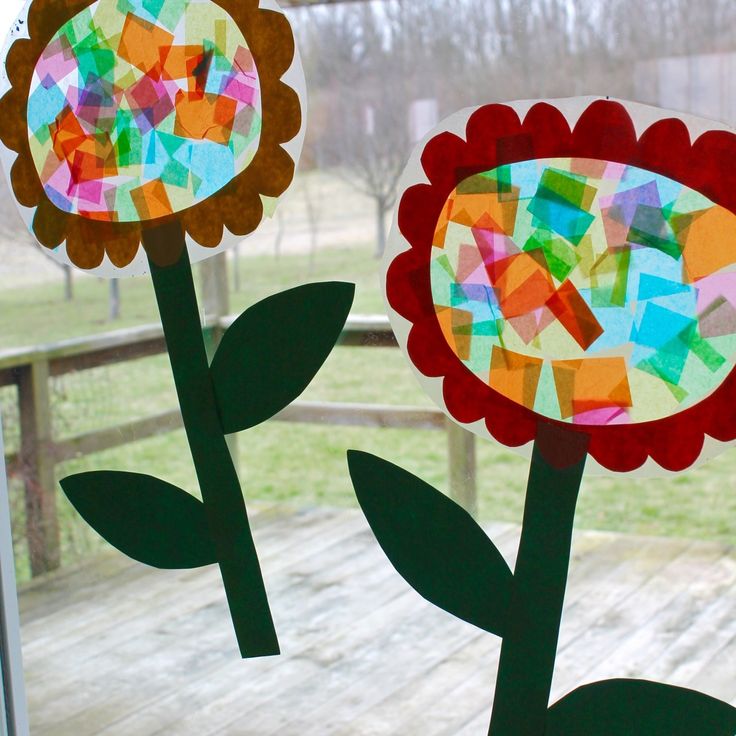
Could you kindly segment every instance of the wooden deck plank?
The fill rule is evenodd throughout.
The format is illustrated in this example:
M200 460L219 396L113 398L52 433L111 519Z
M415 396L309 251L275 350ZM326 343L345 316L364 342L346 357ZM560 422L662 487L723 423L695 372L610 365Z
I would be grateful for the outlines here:
M633 628L628 636L619 636L615 651L599 663L586 676L585 680L597 680L604 672L619 671L624 678L644 674L649 678L684 685L708 658L725 644L736 629L736 619L732 616L736 608L736 570L722 548L714 545L697 545L664 570L662 584L659 588L650 580L646 588L653 606L659 606L657 612L645 620L638 629ZM730 623L732 628L730 635L726 628ZM641 606L642 595L638 595L637 600Z
M426 677L446 658L446 654L476 636L476 628L455 619L420 598L396 573L391 582L401 594L402 609L392 612L374 605L368 596L366 602L370 615L374 615L382 626L379 630L365 619L360 624L362 636L357 646L353 644L354 637L351 631L350 640L335 643L347 648L340 660L340 667L330 666L328 682L316 679L311 683L313 695L310 699L302 699L303 682L294 683L286 697L286 701L298 700L294 711L282 711L276 719L271 719L258 732L265 736L273 734L300 733L304 736L327 736L346 733L363 733L354 725L355 719L370 720L374 706L410 679ZM515 552L518 540L518 530L511 528L504 534L492 534L501 552L508 558ZM304 721L312 725L305 729Z
M396 624L406 606L422 606L422 601L395 573L376 544L371 544L365 552L368 574L352 569L350 564L342 571L331 573L339 581L333 588L338 601L323 600L323 595L315 596L316 614L307 608L304 617L309 628L298 636L291 651L293 662L279 664L266 674L259 672L259 697L253 700L253 709L236 708L240 718L245 719L252 733L265 734L268 720L274 717L272 711L284 717L283 703L293 699L308 700L307 693L316 693L317 702L322 702L329 692L321 687L326 675L335 681L334 665L346 660L349 670L355 661L370 657L370 650L376 648L375 639L389 623ZM245 692L230 684L230 691L214 700L193 718L185 718L175 724L166 724L160 733L198 734L228 733L230 728L237 729L237 724L232 723L233 706L244 700ZM514 528L509 525L497 525L498 532L514 535ZM306 716L295 701L294 710Z
M724 646L702 665L701 669L690 677L687 686L695 688L699 687L736 706L736 677L734 672L736 659L736 634Z
M430 672L416 676L360 716L360 736L393 736L399 733L410 734L422 723L422 733L428 736L437 736L445 731L448 725L454 729L470 708L473 713L481 706L490 708L495 668L497 662L500 643L498 638L481 631L465 638L460 647L450 649L444 641L441 649L446 653L441 663Z
M33 632L32 622L45 617L53 616L62 610L68 615L76 599L86 612L96 600L100 599L99 593L107 593L112 585L116 588L151 571L145 565L132 565L130 559L110 548L109 553L104 552L78 565L70 566L49 574L37 577L23 585L19 603L24 631ZM259 506L249 514L255 535L261 534L270 524L285 524L283 507ZM331 512L325 510L314 511L314 515ZM69 593L73 589L77 595L71 600ZM40 629L44 628L45 624L41 624Z
M29 680L29 690L42 693L45 712L50 714L48 725L51 735L96 733L127 711L135 711L162 696L162 689L150 688L151 679L158 680L163 687L170 672L175 672L179 684L198 677L222 658L237 657L223 590L217 568L186 572L198 576L182 585L178 582L179 571L165 571L173 581L168 595L159 596L153 604L144 588L129 592L128 608L138 606L139 610L133 626L121 624L110 631L96 654L78 663L73 679L60 680L57 668L49 668L48 678L40 685ZM354 535L363 521L355 515L339 524L325 520L300 536L298 528L284 530L276 537L277 545L273 548L267 544L262 545L262 566L267 580L298 564L303 570L311 556L321 554L324 549L337 546ZM140 662L144 662L148 680L139 676ZM56 658L57 666L65 667L66 657ZM278 628L280 622L274 604L274 617ZM292 543L285 547L280 542L286 537ZM299 583L287 574L287 584ZM46 725L37 723L38 732L42 733ZM94 639L85 649L94 651ZM158 578L162 571L149 571ZM117 591L116 596L121 599L124 593ZM59 712L69 714L62 719Z
M451 671L464 667L464 676L452 678L439 667L430 677L408 683L399 691L393 694L370 713L371 727L367 733L386 736L399 732L410 733L412 719L422 716L426 719L428 734L454 734L459 724L478 711L489 717L501 643L498 637L481 633L479 637L471 639L466 647L449 655L445 663ZM617 538L606 534L577 535L574 541L571 578L566 599L569 607L581 596L590 593L592 585L604 586L613 567L609 561L617 555L606 555Z
M665 544L658 544L657 549L662 555L651 554L646 557L654 563L651 570L639 569L635 584L632 576L630 595L621 598L589 625L583 635L565 643L561 651L564 656L563 663L571 662L570 670L560 667L558 684L565 690L582 682L591 682L609 676L611 671L619 672L622 677L630 677L647 672L648 666L668 644L666 637L657 637L655 632L661 632L668 618L686 617L696 601L686 593L704 571L712 569L723 555L723 550L713 545L700 546L695 543L683 543L678 540L664 540Z
M661 583L665 576L662 571L681 556L693 544L680 540L658 539L640 539L636 545L628 545L606 587L593 589L590 595L583 596L563 616L553 687L553 700L581 683L591 681L587 674L616 649L621 639L625 639L657 610L657 596L662 594ZM576 625L574 633L568 624L571 619L582 619L588 623L582 628ZM649 596L647 585L652 582L653 592Z
M95 594L92 599L87 599L88 591L71 588L68 594L71 601L64 618L69 622L63 630L48 626L48 620L37 619L23 631L30 640L24 651L29 655L42 654L47 663L60 662L62 667L66 667L67 656L72 655L79 666L90 657L97 657L126 640L153 628L162 621L171 618L170 603L178 598L182 599L176 606L177 615L184 616L190 608L202 604L201 594L203 589L215 596L221 595L217 587L218 573L214 567L197 570L177 571L159 571L127 561L137 569L140 576L123 585L115 583L115 597ZM309 540L311 536L329 528L331 517L325 518L309 519L288 537L294 544ZM286 558L282 548L272 549L270 545L265 545L262 554L264 564L274 554L282 565ZM274 532L285 531L289 526L274 526ZM44 675L53 678L54 674L47 665Z
M155 623L146 617L151 609L161 609L162 615L167 616L165 603L173 596L179 597L175 588L182 586L183 597L196 605L196 595L201 587L210 587L216 592L215 581L219 574L214 566L203 569L175 571L155 571L145 565L133 564L118 552L111 552L117 565L123 563L136 572L124 579L119 576L105 587L67 587L67 605L63 615L71 623L61 632L48 628L46 617L38 616L30 624L22 626L28 642L23 649L30 655L42 650L46 657L72 648L78 662L83 658L83 649L91 644L93 654L99 654L101 645L89 641L103 631L109 631L111 619L116 622L119 636L129 636L133 634L130 630L131 620L143 618L143 625ZM331 528L335 513L312 512L301 516L296 525L284 517L268 526L269 532L259 553L264 568L273 559L280 566L302 554L302 545ZM111 601L107 593L114 586L116 597ZM117 642L106 639L105 646L114 646Z
M254 526L284 656L242 661L237 657L218 570L156 571L112 554L102 558L100 567L89 565L35 585L22 593L24 654L33 734L147 736L151 734L267 736L383 736L420 733L424 736L481 736L487 729L500 641L432 607L411 590L388 563L358 511L312 511L292 516L263 516ZM597 677L646 676L687 685L736 702L736 552L722 545L581 531L575 536L553 697ZM497 523L489 531L509 561L513 561L519 528Z
M730 589L697 617L693 617L691 624L676 641L666 657L656 664L660 666L663 672L662 676L673 683L691 687L699 685L704 691L730 702L736 695L736 677L734 673L736 658L736 585L732 585Z
M274 612L284 612L276 620L285 657L241 662L231 656L222 658L220 669L206 675L206 684L199 678L186 682L171 696L155 702L151 707L113 725L104 733L155 733L161 730L170 733L184 734L189 732L203 734L207 726L220 720L230 721L233 705L239 712L248 711L250 703L260 704L272 694L281 690L287 669L294 659L303 664L302 648L325 637L324 630L330 626L350 627L351 614L348 596L362 579L380 586L386 574L376 563L379 555L365 554L369 531L364 527L356 532L352 545L343 544L340 549L313 557L311 570L300 565L299 580L292 577L277 582L272 598L280 594L288 604L280 607L274 602ZM177 723L182 716L180 704L182 696L189 702L197 702L196 713L186 715L183 723ZM322 573L319 594L315 595L315 579Z
M468 721L484 721L486 729L490 713L500 650L500 640L495 637L486 637L479 648L475 667L468 670L465 679L454 688L448 688L447 683L437 683L435 690L439 694L424 712L438 735L452 736ZM630 546L627 541L615 535L604 533L576 534L573 545L570 580L566 597L566 618L568 631L577 633L588 624L583 616L570 616L570 611L575 611L581 598L595 598L611 588L620 572L621 560Z

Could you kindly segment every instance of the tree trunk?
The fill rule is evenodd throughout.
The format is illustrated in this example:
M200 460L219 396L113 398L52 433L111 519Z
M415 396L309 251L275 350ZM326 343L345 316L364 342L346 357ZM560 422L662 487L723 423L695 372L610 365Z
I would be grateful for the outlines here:
M239 292L241 287L240 280L239 255L240 247L240 242L234 246L232 251L233 281L233 289L235 292Z
M316 200L319 196L319 191L315 198L310 188L309 180L305 177L303 181L303 189L305 205L310 235L309 260L309 273L312 274L315 266L319 231L319 221L320 215L319 206Z
M63 265L64 279L64 297L65 301L73 301L73 274L72 269L70 265Z
M311 275L314 271L315 266L316 262L317 242L317 234L316 230L312 230L310 234L309 266L309 274Z
M281 246L284 234L284 224L282 210L278 208L276 212L277 228L276 237L274 243L274 255L277 261L280 257L281 253Z
M112 321L119 319L120 315L120 298L119 279L110 279L109 284L109 320Z
M384 254L386 243L386 239L385 218L387 209L383 199L376 198L376 246L374 254L376 258L381 258Z

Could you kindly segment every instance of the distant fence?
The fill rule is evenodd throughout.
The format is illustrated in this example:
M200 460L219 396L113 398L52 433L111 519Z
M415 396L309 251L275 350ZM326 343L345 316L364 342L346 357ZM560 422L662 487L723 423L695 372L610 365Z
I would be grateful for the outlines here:
M60 375L157 355L167 351L160 326L143 326L31 348L0 352L0 386L16 385L20 420L20 451L5 456L9 473L21 476L25 490L26 532L31 573L35 576L60 567L60 536L56 505L55 465L65 461L172 431L182 426L179 410L175 409L107 428L62 439L54 439L49 379ZM440 410L390 405L297 401L274 418L279 421L386 428L409 428L446 431L448 439L448 476L450 495L473 514L476 510L475 455L474 436L447 419ZM397 344L386 317L353 316L348 320L338 344L345 347L393 347ZM204 328L207 341L214 343L235 317L226 317Z

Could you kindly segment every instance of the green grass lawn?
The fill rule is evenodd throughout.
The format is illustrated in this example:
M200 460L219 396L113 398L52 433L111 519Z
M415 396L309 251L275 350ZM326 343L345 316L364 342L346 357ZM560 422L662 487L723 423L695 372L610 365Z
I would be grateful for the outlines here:
M249 499L298 505L318 504L356 506L344 459L347 448L364 449L397 463L444 490L446 486L447 454L445 434L437 431L366 429L270 422L239 435L238 452L245 493ZM586 477L577 516L578 527L732 541L736 538L736 495L732 492L736 466L736 452L730 451L702 467L677 476L646 478L631 476ZM114 324L107 322L107 282L78 277L74 302L61 301L61 283L7 291L0 295L0 349L53 341L157 320L150 279L143 277L121 282L123 318ZM177 406L167 357L160 356L55 378L52 392L56 436L61 437L109 426ZM310 280L341 279L357 282L355 313L383 312L377 277L378 266L367 247L319 252L312 273L306 256L240 258L242 291L230 295L233 313L268 294ZM391 403L430 406L403 357L397 349L338 348L303 397L310 400ZM183 431L179 431L59 465L59 477L86 469L119 469L153 474L197 493L196 482ZM478 441L478 484L481 519L520 520L529 461L489 441ZM78 518L59 493L64 559L68 562L99 548L102 542ZM20 577L27 577L23 536L23 489L17 477L10 481ZM0 400L9 450L17 447L17 414L13 389L0 389Z

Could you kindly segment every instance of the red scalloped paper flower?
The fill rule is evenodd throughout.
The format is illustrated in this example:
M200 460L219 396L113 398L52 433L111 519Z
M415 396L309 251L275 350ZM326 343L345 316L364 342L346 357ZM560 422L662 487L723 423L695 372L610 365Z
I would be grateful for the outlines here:
M581 101L493 104L450 119L407 168L396 227L389 246L386 292L391 309L411 323L404 347L416 369L425 377L442 379L443 408L460 424L478 423L503 445L518 447L535 439L540 422L561 425L586 437L590 455L602 466L621 473L641 466L650 457L667 471L685 470L701 456L707 436L721 444L736 439L736 210L736 135L716 124L632 103L597 99L581 108ZM446 129L465 122L465 138ZM400 341L406 326L393 319Z

